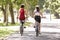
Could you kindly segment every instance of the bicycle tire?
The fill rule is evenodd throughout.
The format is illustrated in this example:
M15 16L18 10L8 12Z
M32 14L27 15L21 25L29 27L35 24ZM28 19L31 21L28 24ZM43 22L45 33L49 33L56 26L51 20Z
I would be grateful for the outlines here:
M36 27L36 38L39 34L38 27Z
M23 26L20 27L20 33L22 37L23 34Z

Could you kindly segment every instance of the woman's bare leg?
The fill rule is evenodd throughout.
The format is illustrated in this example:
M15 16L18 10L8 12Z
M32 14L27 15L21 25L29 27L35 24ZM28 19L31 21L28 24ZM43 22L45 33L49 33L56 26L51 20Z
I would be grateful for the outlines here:
M36 22L35 20L34 27L35 29L36 26Z
M38 22L37 21L35 25L37 25L39 26L38 29L40 33L40 23Z
M40 34L41 32L41 23L35 22L36 23L34 24L39 26L39 30L38 28Z

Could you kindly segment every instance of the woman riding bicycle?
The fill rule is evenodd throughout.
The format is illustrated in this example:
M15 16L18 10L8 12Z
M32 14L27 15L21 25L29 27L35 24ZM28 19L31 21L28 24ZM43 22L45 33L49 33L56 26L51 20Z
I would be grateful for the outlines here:
M38 28L40 34L41 28L40 30L41 26L41 17L43 17L42 13L40 11L39 5L36 5L34 12L35 23L35 27L38 23L39 29Z
M19 10L18 17L21 23L21 25L23 25L25 21L26 17L25 18L26 14L26 11L24 7L25 7L24 4L21 4L21 6Z

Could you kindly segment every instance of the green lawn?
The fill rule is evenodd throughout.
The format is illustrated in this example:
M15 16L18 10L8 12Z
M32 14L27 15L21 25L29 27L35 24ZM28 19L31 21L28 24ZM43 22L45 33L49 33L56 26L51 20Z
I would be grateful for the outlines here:
M9 35L15 31L12 30L4 29L0 29L0 38L2 38L3 36L3 38Z
M3 37L3 38L9 35L14 32L16 31L11 30L6 29L8 28L1 28L0 31L0 38ZM19 24L20 23L12 24L10 22L8 26L18 26ZM31 24L31 22L27 22L23 25L26 26L32 25ZM0 23L0 26L5 27L4 23Z
M8 26L19 26L21 24L17 23L13 24L9 23L8 22ZM29 26L31 23L32 22L27 22L23 25L25 26ZM3 26L7 26L3 23L0 23L0 26L5 27Z

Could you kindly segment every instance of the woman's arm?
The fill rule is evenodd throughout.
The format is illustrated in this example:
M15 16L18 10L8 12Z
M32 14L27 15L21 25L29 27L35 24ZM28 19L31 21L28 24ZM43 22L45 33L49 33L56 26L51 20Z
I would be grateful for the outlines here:
M28 15L28 12L25 8L25 16L27 19Z
M42 11L41 13L40 11L40 16L43 17Z
M41 11L40 14L42 18L46 18L45 15L44 17Z

